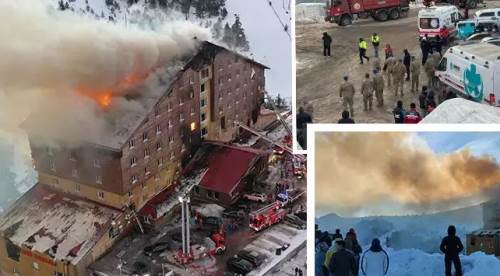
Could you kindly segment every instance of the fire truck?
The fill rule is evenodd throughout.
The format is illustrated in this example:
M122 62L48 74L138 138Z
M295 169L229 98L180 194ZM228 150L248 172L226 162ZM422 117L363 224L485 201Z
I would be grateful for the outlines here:
M258 210L251 212L249 215L250 222L249 227L254 230L258 232L271 226L282 221L287 214L287 211L281 208L280 202L275 202L268 205Z
M375 0L330 0L329 5L327 5L327 12L325 20L343 26L350 25L355 17L364 19L371 17L378 21L395 20L407 16L409 9L409 0L387 0L383 1Z

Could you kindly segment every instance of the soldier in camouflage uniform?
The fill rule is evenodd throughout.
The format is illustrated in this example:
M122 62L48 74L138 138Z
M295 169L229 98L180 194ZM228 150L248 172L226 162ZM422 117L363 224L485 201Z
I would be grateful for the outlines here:
M354 86L354 85L348 81L348 76L344 76L344 83L342 83L339 90L340 90L340 96L343 100L343 105L345 110L349 109L352 118L353 116L354 118L353 101L355 91Z
M369 78L369 74L367 72L365 75L365 79L362 84L361 91L363 98L364 110L367 111L371 111L372 109L374 86L373 81Z
M411 90L412 94L415 94L419 89L419 79L421 67L420 63L416 61L416 60L415 56L412 56L412 61L410 66L411 78Z
M385 84L384 81L383 77L379 72L379 70L374 70L373 73L374 73L373 80L373 84L375 92L375 96L377 101L377 105L378 107L382 107L384 105L383 96L383 92Z
M404 96L404 81L406 73L406 68L402 62L402 59L399 59L393 69L394 90L395 97L396 95L397 97L399 89L401 92L401 96Z

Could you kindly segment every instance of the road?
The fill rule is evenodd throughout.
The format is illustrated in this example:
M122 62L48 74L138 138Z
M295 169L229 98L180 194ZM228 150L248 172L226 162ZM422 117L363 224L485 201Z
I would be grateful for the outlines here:
M338 121L343 110L342 102L339 96L339 87L344 75L348 75L356 88L354 100L355 123L393 123L392 110L399 99L403 100L404 106L408 107L411 102L418 103L418 96L410 93L410 82L405 82L404 91L404 97L395 97L392 90L385 89L384 94L385 107L381 108L374 107L373 111L363 112L362 96L360 92L361 82L365 73L371 73L372 66L368 64L360 65L359 61L357 44L360 37L368 41L372 32L377 32L381 37L381 46L390 43L396 57L402 57L403 49L407 49L420 60L421 56L418 39L417 18L418 8L413 6L407 17L395 21L379 22L369 19L355 21L353 25L345 27L340 27L335 24L329 23L303 24L296 24L297 88L297 106L304 106L313 113L313 122L318 123L334 123ZM321 37L323 32L327 32L333 37L332 57L324 57L322 53L322 44ZM496 1L486 1L488 7L500 7L500 3ZM422 67L422 73L420 77L421 83L426 82L426 77ZM368 56L374 56L369 43Z

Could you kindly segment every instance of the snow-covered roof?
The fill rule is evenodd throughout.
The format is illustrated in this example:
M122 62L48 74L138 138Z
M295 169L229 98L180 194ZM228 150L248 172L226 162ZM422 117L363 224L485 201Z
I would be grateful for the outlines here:
M500 229L482 229L478 230L471 232L471 234L481 236L495 236L500 235Z
M500 62L500 47L494 44L488 43L475 43L471 44L463 45L456 46L452 48L452 52L465 57L472 58L472 57L481 59L483 62L486 61L495 63Z
M24 246L36 251L52 256L56 260L66 260L76 264L90 251L100 237L107 231L107 227L121 212L86 200L73 197L52 190L41 184L37 184L21 197L0 220L0 228L4 237L18 246Z
M422 120L421 123L494 123L500 123L500 108L478 103L461 98L447 100L442 103L433 111Z

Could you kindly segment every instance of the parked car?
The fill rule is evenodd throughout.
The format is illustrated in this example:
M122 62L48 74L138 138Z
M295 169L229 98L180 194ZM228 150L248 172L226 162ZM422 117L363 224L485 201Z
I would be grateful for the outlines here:
M300 230L302 230L306 229L306 222L297 216L292 214L287 214L289 215L285 216L284 222Z
M255 201L258 202L263 203L267 202L267 196L265 194L257 193L252 193L248 194L244 194L243 197L243 198L251 201Z
M222 216L226 218L229 218L237 220L243 219L246 215L246 213L242 210L227 209L223 211Z
M223 223L221 218L212 216L208 216L210 217L203 217L202 220L203 228L211 232L215 231L219 231L222 226Z
M253 270L253 267L251 263L246 260L241 258L237 256L234 256L227 261L227 265L228 271L239 274L243 275L247 274Z
M267 258L266 256L255 251L244 250L240 250L237 256L251 263L255 269L256 268L259 267L265 260Z
M160 254L165 251L166 251L170 248L168 242L158 242L151 245L147 246L143 249L145 255L149 256L153 256L155 254Z

